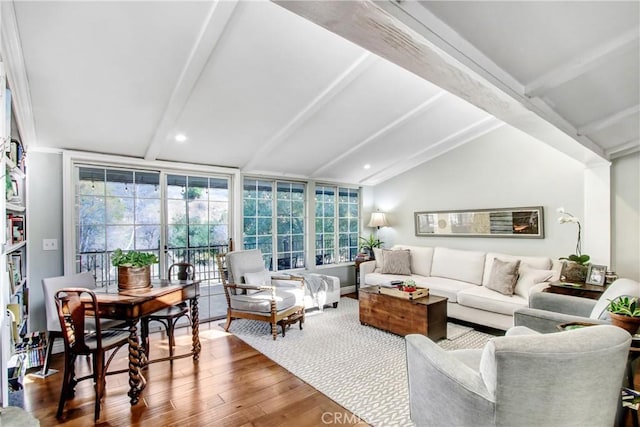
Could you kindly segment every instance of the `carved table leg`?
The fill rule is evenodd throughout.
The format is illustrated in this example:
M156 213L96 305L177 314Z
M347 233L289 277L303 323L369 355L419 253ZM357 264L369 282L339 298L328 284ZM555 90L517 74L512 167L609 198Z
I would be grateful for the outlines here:
M192 334L192 352L194 361L198 360L201 349L201 345L199 339L199 323L198 302L197 298L193 298L190 305L191 307Z
M128 366L129 370L129 381L130 389L128 394L132 406L138 403L140 394L146 385L146 381L141 372L141 363L145 357L143 350L141 353L137 331L136 322L132 322L129 329L130 333L128 340L129 350L129 362Z

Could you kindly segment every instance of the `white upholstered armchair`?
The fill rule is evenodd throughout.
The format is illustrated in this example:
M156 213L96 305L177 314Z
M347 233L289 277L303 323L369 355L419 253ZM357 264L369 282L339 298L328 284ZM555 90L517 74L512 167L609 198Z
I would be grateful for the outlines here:
M221 273L225 294L228 306L225 330L229 330L232 320L240 318L270 322L274 341L276 339L278 325L281 325L283 337L286 327L293 320L299 321L301 330L304 319L304 284L302 278L272 277L272 273L266 270L261 252L256 250L230 252L226 254L217 255L218 268Z
M407 335L406 340L411 419L418 426L610 426L614 423L631 337L626 331L612 325L600 325L550 334L540 334L523 327L512 328L506 336L491 339L482 350L467 350L445 351L423 335Z

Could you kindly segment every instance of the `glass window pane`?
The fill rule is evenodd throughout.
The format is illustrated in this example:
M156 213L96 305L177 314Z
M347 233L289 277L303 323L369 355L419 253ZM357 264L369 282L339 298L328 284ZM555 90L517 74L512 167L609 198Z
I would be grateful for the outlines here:
M189 243L188 247L193 248L200 248L208 246L209 229L208 225L189 225Z
M187 179L185 176L169 175L167 177L167 198L172 199L184 199L186 190Z
M133 224L134 220L134 200L131 198L111 197L107 197L106 202L106 220L107 224Z
M78 213L77 211L78 223L83 224L95 224L104 225L105 221L105 202L103 197L85 196L77 196L77 205Z
M271 217L273 212L272 205L273 202L270 200L266 201L262 200L258 200L258 210L257 215L260 216L267 217Z
M153 198L160 199L159 182L159 173L136 172L135 175L135 193L136 197L141 198Z
M119 248L125 251L135 249L135 240L134 225L128 225L123 226L117 225L111 225L106 227L106 234L107 240L106 251L113 251Z
M79 167L77 171L76 194L81 195L88 195L105 196L105 169L101 168L93 168Z
M80 253L105 251L106 247L106 230L104 225L92 225L84 224L77 227L76 231L77 243L77 251Z
M209 224L228 224L228 202L209 202Z
M158 199L140 199L136 201L135 212L135 224L160 224L161 220L160 211L161 205L161 201Z
M134 191L133 171L117 170L106 170L106 196L133 197Z
M243 204L243 214L245 217L250 216L255 216L256 214L256 210L257 204L256 200L252 199L244 199Z
M272 235L272 219L270 218L258 218L257 222L258 226L257 234L262 235Z
M186 204L184 200L167 200L168 222L171 224L186 224Z
M229 239L228 226L225 224L218 225L210 225L210 234L209 239L210 245L214 246L219 245L224 245L228 244Z
M187 225L167 225L168 235L168 246L171 248L182 248L187 246Z
M135 239L136 237L135 249L140 250L156 250L160 248L160 225L156 225L152 226L139 226L135 227Z

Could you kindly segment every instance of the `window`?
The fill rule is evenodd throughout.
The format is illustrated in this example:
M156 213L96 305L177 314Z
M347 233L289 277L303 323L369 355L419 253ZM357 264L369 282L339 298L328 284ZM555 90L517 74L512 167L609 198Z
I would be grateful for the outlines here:
M161 202L159 186L160 172L137 171L88 167L77 167L76 175L76 271L94 271L98 281L109 281L113 274L109 261L109 254L117 248L125 250L142 250L154 253L159 256L161 232ZM158 278L158 265L152 266L152 275Z
M316 227L316 265L322 265L353 261L358 253L359 211L359 189L321 185L317 185L315 197L316 207L315 217Z
M265 267L271 270L281 270L304 267L305 253L305 185L300 183L264 180L245 178L243 188L243 249L261 249L265 262Z

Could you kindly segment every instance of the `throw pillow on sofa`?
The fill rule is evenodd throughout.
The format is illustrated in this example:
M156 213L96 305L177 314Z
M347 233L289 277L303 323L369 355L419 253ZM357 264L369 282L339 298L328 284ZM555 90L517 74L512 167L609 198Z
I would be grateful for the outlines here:
M523 264L519 269L519 276L515 286L514 293L528 299L531 288L540 283L546 282L553 276L554 272L553 270L546 270L530 268Z
M382 274L411 275L410 262L410 250L383 250Z
M511 262L503 261L496 258L493 263L490 279L486 286L487 288L501 293L505 295L513 295L516 284L520 262L519 260Z

